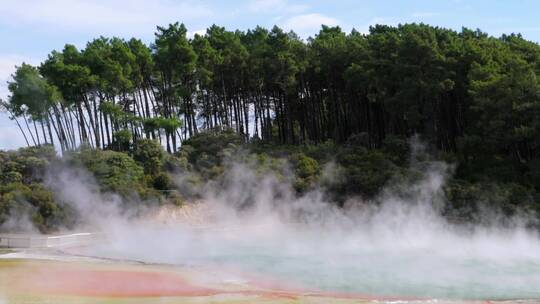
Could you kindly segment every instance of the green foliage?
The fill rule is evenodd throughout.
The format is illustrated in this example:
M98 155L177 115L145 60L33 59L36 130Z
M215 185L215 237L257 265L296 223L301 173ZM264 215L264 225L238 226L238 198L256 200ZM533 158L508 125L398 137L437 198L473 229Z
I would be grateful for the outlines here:
M250 155L252 159L248 160L248 163L254 164L256 173L263 177L266 174L271 174L275 175L282 180L285 174L287 174L286 170L287 164L287 159L283 157L279 157L271 156L263 151L259 153L255 153Z
M18 231L22 229L29 229L31 225L43 232L50 232L58 229L71 227L79 216L66 202L61 201L42 183L52 163L53 168L66 165L77 166L89 171L94 176L102 192L111 192L124 196L126 202L143 200L148 202L159 201L166 196L168 201L181 204L181 197L169 198L169 194L161 193L156 190L168 190L174 188L170 175L162 170L166 166L152 164L152 160L156 158L162 159L169 166L173 167L176 160L174 156L166 156L159 144L150 140L139 142L135 153L140 161L149 166L147 170L154 169L158 170L144 175L144 169L129 155L121 152L96 150L86 147L77 152L66 153L63 159L59 159L51 146L31 147L8 152L0 151L0 230L11 229Z
M161 172L154 176L153 179L152 184L153 182L153 187L158 190L169 190L174 186L170 177L167 173Z
M158 128L162 129L169 133L169 134L173 133L179 128L182 126L182 121L176 118L157 118L157 124Z
M125 113L120 105L112 103L113 102L101 102L99 106L99 110L105 114L111 115L114 119L118 119L125 115Z
M4 184L15 183L21 183L22 181L22 174L18 172L10 171L8 172L2 172L2 174L0 176L0 183Z
M161 145L157 141L148 139L142 139L137 142L134 149L133 158L143 166L145 173L150 175L157 174L161 169L165 157L165 153Z
M189 164L186 156L181 155L179 156L171 155L165 155L163 163L163 169L170 172L180 172L189 170Z
M393 136L389 136L382 142L382 150L389 158L393 162L399 165L406 165L410 154L410 145L407 141L397 137Z
M18 156L23 157L34 157L49 161L55 160L57 157L56 150L55 152L54 146L49 144L50 145L30 146L32 147L21 148L17 150L17 152Z
M184 142L182 149L186 151L189 163L198 164L203 167L207 167L217 164L221 164L221 157L237 149L243 142L243 138L231 129L222 130L209 130L205 132L202 132L190 138Z
M8 87L11 93L10 104L10 110L17 115L29 114L34 120L40 121L47 118L47 110L55 101L58 97L58 93L56 92L56 88L48 84L46 80L40 75L38 69L27 64L24 63L18 68L13 76L13 81L8 83Z
M58 203L55 199L52 192L46 189L41 185L36 184L24 185L19 183L17 184L6 184L0 186L0 227L10 218L15 219L15 225L10 229L28 229L28 227L24 227L26 221L30 221L34 227L43 232L49 232L64 227L68 228L73 224L76 219L67 206Z
M445 185L444 189L445 195L449 202L445 207L445 215L451 219L462 221L482 221L487 219L478 218L478 216L487 211L497 214L512 215L522 215L537 216L540 210L540 206L534 202L533 191L515 183L500 183L490 182L472 183L462 180L453 179Z
M309 187L314 185L317 179L320 170L318 162L316 160L301 153L292 156L292 161L294 166L296 179L294 185L297 192L303 192L309 188Z
M27 184L42 182L43 177L50 162L56 160L56 153L51 145L45 145L44 146L36 147L22 148L17 151L3 152L0 151L0 179L6 183L15 182L23 182Z
M125 129L123 129L113 133L113 136L114 140L112 145L116 150L121 151L129 151L131 146L132 139L132 134L129 130Z
M345 184L341 184L340 191L350 194L359 194L369 197L374 195L393 177L400 174L399 169L385 154L380 151L374 150L370 150L360 147L352 147L341 152L337 157L338 163L343 169Z
M151 197L155 188L168 188L167 171L188 171L196 184L221 176L230 160L247 157L261 175L270 171L284 177L284 162L290 162L294 175L296 190L300 193L320 182L321 168L333 160L344 175L329 191L371 197L392 177L414 178L417 172L403 172L411 155L407 139L417 135L428 143L438 157L454 163L457 182L450 187L448 194L455 201L470 201L488 193L493 184L491 200L499 202L505 211L511 213L523 202L532 209L540 198L540 45L513 34L494 38L478 30L463 29L459 32L426 24L374 25L365 35L354 30L347 34L340 27L322 26L317 34L303 42L293 31L288 33L276 26L269 30L259 27L245 31L231 31L213 24L204 34L189 39L184 24L174 23L156 30L154 43L148 46L139 40L100 37L91 41L81 50L68 44L60 51L53 51L38 68L23 63L16 71L9 85L10 99L0 104L17 124L29 145L58 142L62 151L75 151L78 145L133 153L134 160L125 154L110 152L80 152L82 162L96 177L105 191L134 191ZM0 173L3 182L26 185L40 183L47 166L56 159L53 147L45 146L0 154ZM252 149L252 153L238 153L244 149Z
M143 125L145 132L152 132L160 129L161 128L159 118L147 118L143 120Z
M168 74L167 78L171 80L177 77L182 77L188 73L192 73L195 67L195 62L197 57L186 37L187 31L186 27L182 24L174 23L165 28L166 27L157 27L155 46L154 45L155 52L154 54L156 65Z
M30 119L35 128L29 132L28 142L39 142L38 133L57 133L63 149L74 149L78 142L98 148L107 147L127 152L141 138L161 139L169 152L177 153L178 142L188 140L204 129L231 128L248 142L252 133L260 142L307 146L331 141L339 145L345 143L382 150L396 165L406 163L404 139L417 134L442 152L455 154L460 163L457 172L464 173L477 163L486 165L475 169L474 175L491 175L487 170L494 159L502 159L508 172L505 181L513 175L527 175L528 162L538 159L540 148L540 87L537 76L540 71L540 47L518 35L504 35L498 38L464 28L460 32L422 24L406 24L395 26L375 25L365 35L355 31L346 34L340 27L322 26L318 33L304 42L293 32L286 32L276 26L269 30L259 27L245 31L231 31L214 24L203 34L188 40L185 24L173 23L156 29L154 44L148 46L134 38L128 41L118 38L100 37L91 41L81 51L68 43L61 52L53 51L39 69L25 64L18 68L10 85L12 96L5 106L14 118ZM215 164L214 154L201 157Z
M128 155L124 153L113 151L104 151L89 149L83 149L78 153L72 155L72 162L81 164L85 168L89 170L93 175L103 191L115 192L125 196L129 196L145 190L143 184L144 169L139 165Z
M303 178L307 178L312 177L318 174L319 170L318 162L314 159L309 157L302 154L298 154L300 155L297 155L293 158L295 163L295 171L297 176Z

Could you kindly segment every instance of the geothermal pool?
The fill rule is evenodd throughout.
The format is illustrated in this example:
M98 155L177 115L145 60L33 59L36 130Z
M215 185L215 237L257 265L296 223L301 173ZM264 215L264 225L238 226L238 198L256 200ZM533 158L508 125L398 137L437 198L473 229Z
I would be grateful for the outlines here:
M502 301L526 299L533 303L540 298L540 253L530 235L514 231L507 234L466 236L436 233L397 236L379 231L376 239L372 231L352 231L347 235L341 231L313 232L313 227L262 225L208 229L196 229L180 226L160 225L142 226L116 230L106 239L88 246L47 250L29 250L1 255L0 264L0 292L15 293L7 298L9 303L32 303L36 302L63 303L88 303L92 302L117 303L156 299L166 303L180 303L200 300L230 303L269 302L284 303L305 301L319 303L338 302L428 302L433 300L454 302L495 300Z
M514 232L492 234L487 232L467 236L448 232L433 231L411 235L406 233L399 237L393 233L386 234L380 231L351 231L346 235L342 231L314 232L309 228L284 226L280 228L262 225L223 229L193 229L162 227L131 229L129 233L119 232L115 243L104 244L82 249L81 254L99 257L123 259L148 263L176 265L193 269L204 269L208 267L227 273L238 273L261 277L271 281L283 288L355 295L363 295L375 298L481 300L540 299L540 250L533 237L524 232Z
M203 303L208 302L241 303L265 302L280 303L355 303L362 302L421 303L464 302L485 303L491 301L540 303L540 234L527 228L519 219L498 226L496 214L488 212L479 219L487 223L452 224L441 216L441 208L445 203L441 188L445 181L444 166L436 166L428 171L425 180L399 188L382 191L376 204L353 200L351 205L338 208L335 203L326 202L321 191L313 191L299 197L276 178L262 179L242 168L235 169L228 180L233 184L216 191L210 183L200 203L191 203L186 206L145 210L136 216L105 198L94 195L91 191L68 193L66 199L77 203L76 208L85 217L78 228L100 232L102 238L86 246L69 247L47 254L27 252L3 255L5 263L0 262L0 304L4 303L1 292L8 294L8 303L80 303L145 303L158 301L162 303ZM81 185L61 189L83 189Z
M400 210L392 208L373 213L351 217L325 209L323 219L311 217L306 220L293 222L282 216L250 214L230 216L217 208L221 217L203 221L198 224L163 221L158 218L129 220L119 217L101 222L101 236L89 244L36 251L31 249L0 255L0 304L4 294L8 294L7 303L144 303L159 301L163 303L221 302L228 303L269 302L273 303L388 302L404 301L408 303L447 302L457 303L494 301L540 303L540 238L537 232L515 226L509 228L456 226L447 223L429 209Z

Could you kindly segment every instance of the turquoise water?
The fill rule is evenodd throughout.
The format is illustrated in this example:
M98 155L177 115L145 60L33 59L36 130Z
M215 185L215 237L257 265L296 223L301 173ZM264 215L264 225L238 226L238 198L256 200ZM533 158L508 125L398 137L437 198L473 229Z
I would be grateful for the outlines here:
M386 296L404 296L458 299L497 299L540 298L540 264L532 261L526 261L512 265L496 265L473 259L458 260L447 260L418 255L411 257L384 254L360 254L352 256L338 256L333 260L320 259L315 256L289 256L252 253L248 255L222 255L202 258L202 262L209 261L218 265L234 266L244 270L270 274L292 282L301 282L306 286L328 291L337 291ZM443 270L451 267L451 271Z
M231 251L214 254L204 254L193 258L189 263L196 265L211 264L234 267L247 271L268 274L286 281L301 283L308 287L328 291L335 291L385 296L400 296L423 297L446 299L509 299L540 298L540 261L534 260L499 261L480 259L473 257L444 257L425 250L404 252L381 252L373 250L359 250L354 253L337 251L332 255L318 255L317 249L308 254L292 254L281 252L262 246L240 246Z
M369 231L322 233L299 231L295 229L271 230L249 228L223 231L196 231L180 229L166 230L133 229L116 241L116 245L93 248L93 255L140 260L155 263L169 263L192 266L213 266L226 267L270 276L282 282L315 290L356 293L379 296L400 296L445 299L540 299L540 252L537 239L523 234L487 234L474 237L438 232L412 235L408 233L386 235Z

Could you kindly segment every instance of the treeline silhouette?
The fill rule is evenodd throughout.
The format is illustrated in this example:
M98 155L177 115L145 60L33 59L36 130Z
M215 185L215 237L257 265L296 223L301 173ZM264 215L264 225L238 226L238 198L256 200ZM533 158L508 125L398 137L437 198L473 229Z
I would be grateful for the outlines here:
M9 86L11 97L1 104L15 119L29 146L52 142L64 150L72 150L82 143L101 149L126 150L142 137L160 140L170 153L177 151L181 142L202 130L223 127L233 128L247 140L286 144L316 144L330 140L341 144L353 136L367 147L378 148L388 136L405 138L418 134L442 151L457 153L463 162L474 162L476 157L488 155L527 166L536 165L540 150L540 98L538 80L540 69L540 46L515 34L494 38L478 30L463 29L459 32L423 24L408 24L396 26L375 25L365 34L354 30L347 34L338 27L323 26L318 34L304 41L293 32L288 33L276 26L270 30L259 27L245 31L230 31L215 25L207 29L206 34L188 38L186 26L177 23L157 28L154 42L148 46L140 40L102 37L90 41L82 51L69 44L61 51L53 51L38 68L25 64L18 67Z
M76 218L43 182L44 174L64 160L85 168L93 174L103 191L121 195L177 204L194 199L191 192L175 188L171 173L190 172L189 188L198 188L207 181L226 178L227 164L221 160L235 156L257 165L257 171L273 170L280 174L282 164L293 173L292 186L299 195L320 186L333 203L344 204L351 197L374 198L387 184L415 180L428 170L429 157L454 164L443 189L447 204L442 212L446 217L482 221L482 205L507 215L527 214L540 219L540 46L516 34L492 37L478 30L463 29L459 32L423 24L371 27L368 33L344 32L338 27L323 26L318 34L306 41L275 26L270 30L259 27L246 31L230 31L214 25L204 34L189 38L184 25L176 23L157 28L154 42L148 45L139 40L101 37L89 42L82 51L69 44L60 51L53 51L40 66L20 65L8 85L11 96L0 105L16 123L29 148L0 153L0 226L15 215L31 210L33 224L44 232L68 225ZM418 137L431 151L416 153L408 140ZM325 185L327 168L334 168L338 177ZM65 153L61 160L55 152L60 150Z

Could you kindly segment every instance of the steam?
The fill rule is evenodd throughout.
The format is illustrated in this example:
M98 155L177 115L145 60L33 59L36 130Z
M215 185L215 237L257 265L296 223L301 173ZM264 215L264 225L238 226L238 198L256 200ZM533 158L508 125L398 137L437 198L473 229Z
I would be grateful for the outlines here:
M279 178L271 173L260 174L248 163L230 163L222 180L209 182L201 189L201 202L187 205L192 215L181 220L160 216L135 217L133 212L124 210L120 197L100 195L93 178L79 170L64 169L48 182L64 200L71 201L82 216L85 227L101 231L107 236L107 242L88 248L85 254L104 257L153 263L166 263L199 267L224 267L261 274L316 290L338 291L364 294L469 299L520 298L540 298L540 241L538 233L528 230L518 219L513 226L504 228L493 225L462 226L450 223L440 215L445 203L442 189L453 167L437 161L418 161L414 154L410 164L423 173L422 178L413 182L391 182L373 201L367 202L359 198L350 198L342 209L327 199L321 189L315 189L299 197L292 189L289 178ZM322 180L335 178L339 168L332 164L326 167ZM147 209L140 214L157 215L159 210ZM414 146L415 155L422 154L421 147ZM177 176L184 187L186 176ZM193 217L204 219L193 222Z
M31 204L25 202L17 207L19 208L11 208L9 218L4 222L0 226L0 231L6 232L29 233L37 233L38 231L35 227L31 220L30 216L32 207Z
M81 168L77 167L71 167L60 164L56 167L51 169L47 176L46 181L47 186L55 193L57 199L69 203L77 212L80 216L79 221L79 228L97 228L110 221L116 222L127 217L125 213L130 211L122 208L122 199L118 195L111 193L100 194L100 188L93 176L88 172Z

